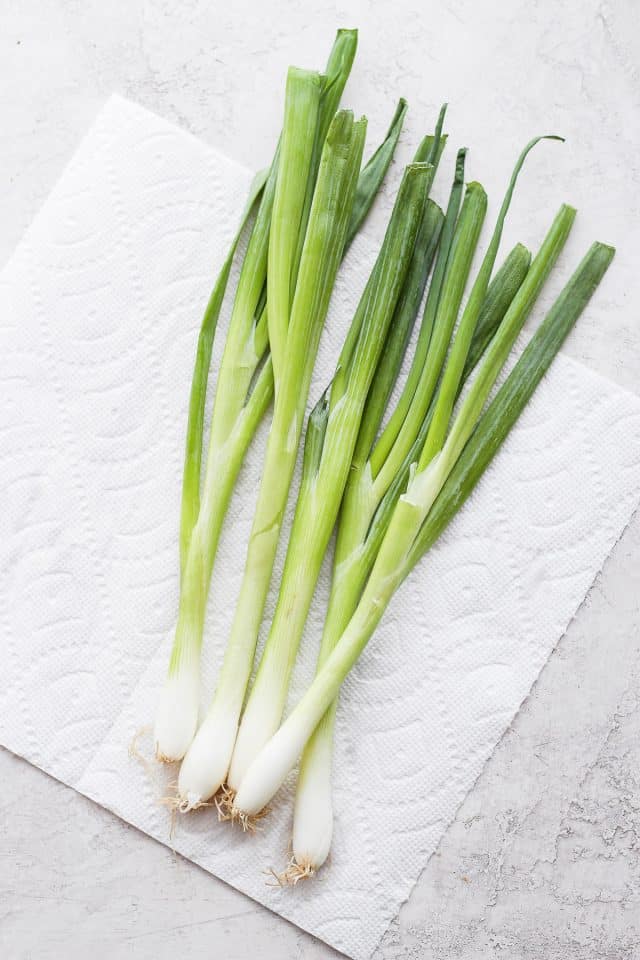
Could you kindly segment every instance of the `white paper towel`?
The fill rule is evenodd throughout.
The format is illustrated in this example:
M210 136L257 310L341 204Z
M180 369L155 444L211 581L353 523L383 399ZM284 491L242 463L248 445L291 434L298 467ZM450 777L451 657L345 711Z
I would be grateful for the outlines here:
M179 495L188 388L199 319L243 202L251 175L191 136L118 97L108 102L2 275L0 286L0 425L4 507L0 515L2 645L0 699L1 743L164 843L170 843L167 811L156 802L160 789L126 753L134 732L151 720L167 660L166 638L176 612ZM463 512L396 597L374 639L346 684L339 718L335 781L336 825L332 856L321 881L283 890L266 885L263 868L283 866L291 827L291 807L286 788L262 832L251 838L218 823L210 809L180 820L172 843L179 852L347 954L364 959L374 950L493 748L515 713L638 503L640 487L640 400L565 358L559 357L518 426ZM203 701L209 696L233 612L266 432L263 428L243 470L218 555L207 628ZM310 397L314 401L331 374L341 339L375 251L362 237L354 245L336 290ZM312 675L326 591L326 574L314 604L294 683L294 699Z

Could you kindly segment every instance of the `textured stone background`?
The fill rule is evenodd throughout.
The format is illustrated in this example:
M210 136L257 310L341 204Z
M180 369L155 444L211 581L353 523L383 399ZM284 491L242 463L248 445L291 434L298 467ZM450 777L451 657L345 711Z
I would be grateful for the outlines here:
M361 45L350 101L370 113L372 138L381 132L398 92L408 96L412 110L400 156L405 157L442 98L452 103L452 133L464 130L470 145L495 143L499 165L506 146L550 125L569 135L574 151L559 162L562 187L581 209L581 245L595 236L618 243L618 301L607 329L578 328L567 350L633 391L640 382L639 324L640 184L637 149L640 96L640 11L635 0L559 5L550 1L450 0L444 4L315 3L312 10L278 0L213 4L195 0L106 4L93 0L0 0L0 113L3 131L0 180L4 186L0 262L6 260L103 100L115 89L175 121L252 167L266 160L278 122L282 73L289 62L320 64L336 25L359 25ZM380 957L539 960L636 960L640 950L640 519L634 518L517 718L461 809L380 951ZM198 960L221 950L231 960L245 960L259 950L266 958L328 958L333 952L25 763L0 750L0 955L4 958L167 958L182 954Z

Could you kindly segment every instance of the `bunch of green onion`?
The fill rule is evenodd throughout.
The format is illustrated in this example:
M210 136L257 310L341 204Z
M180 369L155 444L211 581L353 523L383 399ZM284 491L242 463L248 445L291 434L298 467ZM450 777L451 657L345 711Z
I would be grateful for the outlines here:
M513 343L567 237L576 213L571 207L562 206L539 251L527 270L525 251L516 248L493 282L493 308L484 315L489 327L499 323L480 361L473 379L435 452L428 439L434 437L449 372L456 363L464 370L460 337L455 337L436 398L417 437L403 482L389 487L364 535L358 519L344 509L350 501L347 491L338 528L338 540L360 545L345 556L337 547L330 603L315 680L288 717L263 747L245 773L234 800L234 815L245 823L263 811L297 761L302 756L295 806L293 841L294 857L286 876L293 881L316 872L329 854L333 818L330 787L332 746L336 698L344 680L371 637L395 591L461 508L504 440L608 268L615 250L601 242L592 245L486 410L485 404ZM507 284L518 284L517 270L526 271L514 295ZM500 321L504 303L512 298Z
M401 101L385 141L360 173L366 123L337 108L355 53L355 31L340 31L324 76L291 68L288 74L283 128L271 169L256 179L238 232L212 294L202 326L192 387L182 499L180 604L170 667L155 726L156 752L163 759L181 759L176 805L186 813L223 791L222 815L249 825L265 809L299 759L300 766L294 810L293 857L284 877L293 882L315 873L328 857L332 834L331 766L337 701L341 685L372 636L394 593L464 504L518 418L608 268L615 250L598 242L590 248L499 389L496 383L574 224L575 209L563 204L535 256L518 243L495 270L503 227L527 153L543 138L532 139L518 158L480 266L471 277L488 202L480 183L464 184L466 150L459 150L445 213L428 196L445 147L443 107L434 134L424 138L403 176L381 248L346 334L334 376L308 418L300 484L275 611L252 687L249 682L298 448L317 349L340 260L371 205L393 155L407 106ZM220 530L242 459L273 395L274 404L263 471L237 607L212 705L197 731L200 655L207 595ZM283 723L289 684L320 569L334 529L336 534L332 581L315 679ZM215 395L206 472L200 497L204 407L213 335L239 237L258 204L240 276ZM426 288L426 297L409 370L396 402L389 406Z
M180 533L180 599L168 673L157 712L154 730L155 751L159 760L179 761L190 746L198 725L200 658L208 593L219 539L237 476L252 439L275 393L276 399L263 485L247 560L246 583L242 607L247 620L259 625L298 442L315 351L339 262L366 217L389 167L406 113L406 103L401 99L385 139L360 172L359 167L366 124L336 111L355 56L358 34L353 30L339 30L323 75L291 68L287 80L284 127L270 169L256 177L241 222L213 290L202 321L191 388L183 480ZM257 205L235 295L216 386L204 477L202 469L205 407L214 336L237 245ZM236 711L240 710L253 659L252 641L245 642L239 620L224 672L236 677Z

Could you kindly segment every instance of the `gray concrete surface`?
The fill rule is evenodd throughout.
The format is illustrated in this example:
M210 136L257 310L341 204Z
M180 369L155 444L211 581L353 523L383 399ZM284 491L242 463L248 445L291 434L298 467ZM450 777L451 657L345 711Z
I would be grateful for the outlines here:
M572 354L635 392L640 382L638 121L640 102L640 17L635 0L585 1L579 4L452 0L439 7L423 4L317 3L310 9L276 0L211 5L197 0L103 4L95 0L0 0L0 114L3 132L0 168L3 196L0 262L6 260L106 95L117 89L251 165L266 160L278 121L280 80L288 62L319 63L336 25L359 25L362 45L352 91L357 106L372 113L372 135L382 131L393 99L402 91L413 106L403 156L444 97L460 109L451 122L471 143L512 142L550 122L571 136L575 150L558 175L582 209L583 243L597 236L618 243L616 311L605 330L582 324L567 346ZM524 706L468 797L380 950L380 957L539 960L638 960L640 953L640 522L635 516ZM332 951L10 754L0 751L0 956L9 960L56 960L61 957L201 959L222 953L229 958L329 958Z

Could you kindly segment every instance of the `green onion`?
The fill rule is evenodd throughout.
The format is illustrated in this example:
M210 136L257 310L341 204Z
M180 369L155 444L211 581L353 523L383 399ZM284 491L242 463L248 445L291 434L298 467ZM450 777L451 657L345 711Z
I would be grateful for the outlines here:
M154 737L158 759L181 759L196 731L199 676L199 657L209 584L221 529L240 467L249 445L274 393L273 367L268 345L266 299L267 255L280 150L278 146L262 195L241 271L217 382L202 497L200 493L204 411L213 336L237 240L234 240L211 297L199 339L191 393L183 485L180 544L181 574L180 606L168 673L156 719ZM351 237L368 212L388 167L397 142L406 108L402 100L384 144L377 150L362 171L357 189L358 210L353 209L347 235ZM325 73L319 108L319 125L328 126L348 76L357 42L357 31L339 31ZM310 178L299 233L305 233L319 162L315 145Z
M438 486L438 499L429 497L440 458L447 460L456 443L445 453L450 436L467 432L458 420L474 411L475 400L461 407L442 451L426 470L415 472L407 494L399 501L361 599L345 631L296 708L259 754L244 778L235 799L236 813L243 818L260 812L281 785L375 629L393 593L468 496L523 409L611 262L614 250L602 244L595 244L577 269L468 440L468 453L459 454L448 473L450 487L444 482ZM494 373L505 342L510 340L516 317L529 312L531 297L557 255L574 217L571 208L563 208L490 346L467 397L483 393L490 374ZM424 508L428 499L432 502L426 514ZM435 520L429 521L431 506Z

